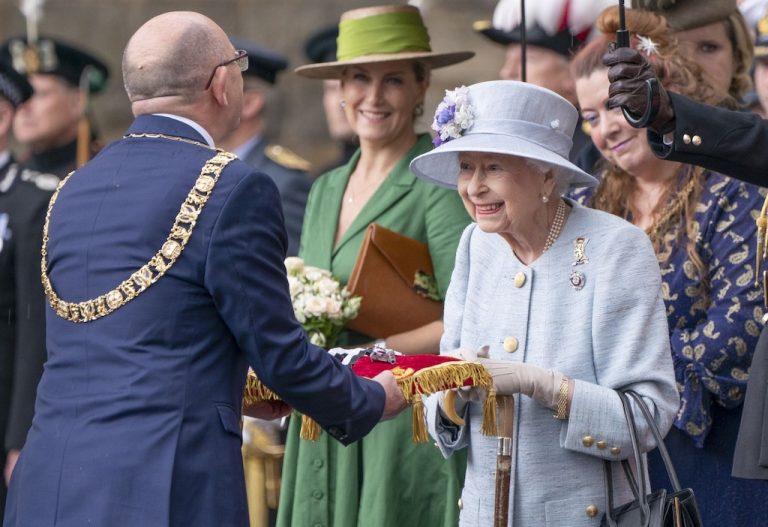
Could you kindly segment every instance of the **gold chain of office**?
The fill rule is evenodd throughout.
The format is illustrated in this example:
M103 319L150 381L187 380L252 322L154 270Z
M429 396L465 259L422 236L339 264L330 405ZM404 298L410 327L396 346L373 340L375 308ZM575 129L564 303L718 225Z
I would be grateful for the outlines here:
M234 154L218 149L215 155L205 163L193 187L188 194L175 218L174 223L165 242L157 253L143 266L112 290L93 299L80 302L67 302L58 297L47 274L47 260L48 230L51 213L60 191L75 172L70 173L59 185L49 203L44 224L41 265L41 275L44 291L52 308L57 315L72 322L79 323L93 321L109 314L131 301L160 279L171 268L182 253L194 229L198 218L209 198L224 168L233 160L238 157ZM178 137L159 134L128 134L125 138L161 138L195 144L209 148L208 145Z

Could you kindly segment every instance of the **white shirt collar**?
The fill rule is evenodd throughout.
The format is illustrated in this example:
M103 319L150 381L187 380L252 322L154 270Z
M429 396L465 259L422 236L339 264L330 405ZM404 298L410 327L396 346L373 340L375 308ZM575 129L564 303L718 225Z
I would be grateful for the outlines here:
M235 154L241 159L244 159L247 154L261 141L261 136L255 136L240 145L232 151Z
M174 114L164 113L157 113L153 115L161 116L177 120L191 127L196 131L204 138L206 142L211 148L216 148L212 137L201 125L194 121L190 119L180 116Z

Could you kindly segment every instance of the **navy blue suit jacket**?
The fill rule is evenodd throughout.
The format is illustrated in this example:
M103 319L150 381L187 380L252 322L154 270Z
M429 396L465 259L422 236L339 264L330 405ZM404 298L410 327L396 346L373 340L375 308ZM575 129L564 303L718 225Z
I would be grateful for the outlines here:
M730 110L711 106L696 102L681 95L669 92L675 115L675 125L673 145L663 144L663 138L649 129L647 134L649 143L655 154L659 157L673 161L696 165L763 187L768 186L768 177L766 173L768 142L768 121L751 112ZM699 141L683 141L686 135L690 138L699 137Z
M384 390L375 382L358 378L321 349L310 345L293 314L283 262L286 238L278 192L270 178L236 159L224 170L181 257L166 275L135 299L103 318L83 324L68 322L47 308L48 360L38 389L34 421L11 483L4 526L247 526L248 520L241 455L240 404L248 363L265 383L293 407L317 420L329 433L346 444L360 438L374 426L383 412ZM85 301L109 291L148 261L164 242L180 206L213 150L168 139L126 138L113 143L71 178L62 190L50 219L49 276L58 295L66 301ZM193 129L176 120L158 116L140 116L129 133L155 132L204 141Z

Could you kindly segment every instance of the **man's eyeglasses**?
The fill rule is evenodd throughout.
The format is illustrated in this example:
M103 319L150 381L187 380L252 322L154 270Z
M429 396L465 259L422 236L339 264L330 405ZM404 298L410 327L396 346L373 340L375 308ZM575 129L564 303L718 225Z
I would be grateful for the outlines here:
M226 66L232 63L236 63L239 68L241 72L245 72L248 68L249 64L248 55L246 51L241 49L236 49L236 56L233 58L222 62L215 66L206 84L205 90L209 89L214 77L216 72L219 67Z

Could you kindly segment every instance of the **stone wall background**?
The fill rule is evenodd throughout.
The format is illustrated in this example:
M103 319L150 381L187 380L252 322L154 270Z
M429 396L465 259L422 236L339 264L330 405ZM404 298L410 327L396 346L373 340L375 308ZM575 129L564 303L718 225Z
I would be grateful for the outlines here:
M111 69L110 84L106 92L94 99L93 108L96 124L103 138L108 141L119 137L132 119L128 102L123 90L120 69L121 52L132 33L149 18L166 11L189 10L200 12L212 18L228 33L241 36L287 55L291 68L308 62L302 51L306 38L320 28L337 23L341 13L351 8L383 4L385 0L47 0L39 31L83 47L100 56ZM490 18L496 0L427 0L422 2L423 15L430 32L433 49L440 51L472 50L477 53L475 58L461 65L435 70L420 128L426 129L444 89L496 78L504 56L504 49L472 31L474 20ZM335 157L336 145L328 138L320 100L322 83L297 76L287 70L279 77L278 84L282 99L283 118L274 140L292 149L320 168ZM25 21L18 8L19 0L0 0L0 40L25 33Z

